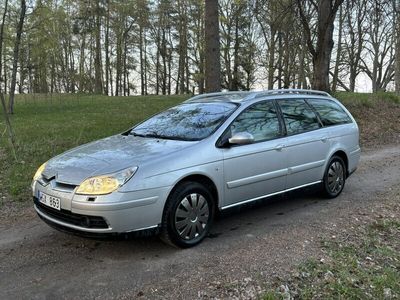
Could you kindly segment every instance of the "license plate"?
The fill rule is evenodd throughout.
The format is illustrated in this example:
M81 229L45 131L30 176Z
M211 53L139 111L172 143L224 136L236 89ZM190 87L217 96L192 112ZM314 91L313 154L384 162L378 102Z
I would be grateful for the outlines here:
M61 210L60 203L60 198L55 197L39 192L39 201L45 205L58 210Z

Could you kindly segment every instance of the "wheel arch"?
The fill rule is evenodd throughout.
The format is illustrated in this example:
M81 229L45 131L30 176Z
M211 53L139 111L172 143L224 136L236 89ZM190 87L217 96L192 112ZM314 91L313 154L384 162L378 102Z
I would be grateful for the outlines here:
M345 151L341 150L336 150L331 156L331 157L336 156L340 157L343 160L345 164L346 170L346 177L348 177L349 173L349 160L347 155Z
M220 200L220 196L218 190L218 189L214 181L209 177L203 174L200 174L196 173L194 174L186 175L186 176L180 179L174 184L172 189L170 190L168 194L168 198L175 190L179 185L185 182L197 182L203 185L207 188L208 188L212 195L215 203L215 209L218 209L218 205Z

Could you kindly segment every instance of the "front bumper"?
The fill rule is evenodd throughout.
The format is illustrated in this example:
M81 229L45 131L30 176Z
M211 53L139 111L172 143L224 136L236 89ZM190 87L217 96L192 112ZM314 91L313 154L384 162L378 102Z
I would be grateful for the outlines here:
M33 187L34 207L39 216L53 227L85 233L103 234L112 233L124 233L138 231L158 227L161 222L164 205L170 189L167 187L125 193L115 192L109 195L99 196L93 201L93 197L89 197L82 195L77 195L72 192L61 191L53 189L51 185L44 186L36 182ZM45 206L37 200L39 191L46 194L60 198L61 211Z
M73 213L69 211L63 209L59 211L55 209L48 207L43 204L39 202L38 198L34 197L33 199L34 203L34 207L39 216L49 222L57 225L70 228L74 230L89 232L93 232L94 233L98 232L102 233L111 231L112 229L103 217L99 216L93 216Z

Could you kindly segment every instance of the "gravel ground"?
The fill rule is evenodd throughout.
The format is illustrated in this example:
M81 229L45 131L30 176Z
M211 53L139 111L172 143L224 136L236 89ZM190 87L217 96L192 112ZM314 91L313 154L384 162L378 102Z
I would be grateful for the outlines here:
M203 243L193 249L177 250L164 245L156 237L125 240L91 240L64 234L51 229L36 217L30 207L17 215L1 216L0 225L0 299L57 299L88 298L106 299L113 298L124 299L141 298L145 299L242 298L254 298L278 278L284 278L293 272L298 264L310 258L322 255L320 245L322 239L343 236L353 228L377 215L390 212L390 201L398 201L400 177L400 146L386 146L378 150L364 151L358 171L348 179L344 192L338 198L331 200L320 199L312 190L304 190L237 209L220 216L216 221L211 234Z

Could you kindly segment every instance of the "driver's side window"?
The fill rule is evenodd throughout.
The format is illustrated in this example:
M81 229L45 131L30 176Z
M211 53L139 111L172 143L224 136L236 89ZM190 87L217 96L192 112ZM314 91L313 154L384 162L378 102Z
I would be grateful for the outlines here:
M247 132L253 135L255 142L273 139L280 136L280 130L279 121L274 103L271 101L266 101L251 106L244 110L236 119L230 126L231 136L237 133L242 132Z

